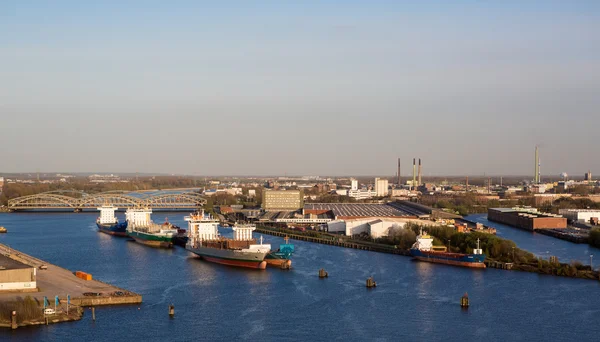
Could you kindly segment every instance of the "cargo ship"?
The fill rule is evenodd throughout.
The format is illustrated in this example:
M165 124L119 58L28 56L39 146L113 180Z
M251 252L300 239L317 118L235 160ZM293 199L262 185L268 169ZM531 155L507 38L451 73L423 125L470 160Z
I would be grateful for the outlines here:
M285 244L281 244L278 250L269 252L266 256L265 260L269 266L274 266L284 268L290 268L292 263L290 259L294 251L294 245L289 243L289 239L287 236L283 239L285 240Z
M126 227L127 229L127 221L119 222L115 215L115 211L119 208L112 206L106 205L96 209L100 210L100 215L96 221L96 224L99 231L108 234L118 236L127 236Z
M188 241L186 245L187 250L199 256L206 261L225 265L257 269L265 269L267 263L264 259L271 249L270 244L262 244L262 236L258 245L252 234L255 229L254 225L236 225L232 227L233 233L233 239L223 238L218 231L218 225L219 221L213 218L212 216L201 211L184 218L188 223Z
M439 248L432 245L433 239L432 237L421 230L420 235L417 236L417 240L410 249L410 254L416 259L422 261L458 266L476 268L486 268L485 263L484 265L485 256L479 246L479 238L477 241L477 248L473 250L473 254L457 253L447 252L445 247L442 247L443 250L435 250Z
M148 208L139 209L129 209L126 211L127 227L127 235L132 238L137 242L148 246L160 248L171 248L173 245L172 238L177 232L177 230L172 228L170 224L162 225L154 223L151 219L152 210Z

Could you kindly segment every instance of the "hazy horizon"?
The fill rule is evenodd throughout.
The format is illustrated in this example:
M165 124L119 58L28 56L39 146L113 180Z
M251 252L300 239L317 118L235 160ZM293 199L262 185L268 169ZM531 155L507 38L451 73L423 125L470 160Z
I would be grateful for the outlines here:
M391 1L307 1L300 3L256 2L221 2L209 4L192 1L152 2L7 1L0 3L0 33L0 65L0 174L37 170L68 170L72 172L153 173L199 175L390 175L396 171L396 158L402 158L402 177L411 176L413 156L423 160L423 176L503 176L520 174L533 177L535 144L540 146L542 176L565 173L578 178L588 171L600 175L600 160L594 156L597 131L600 126L600 2L588 1L427 2L407 4Z

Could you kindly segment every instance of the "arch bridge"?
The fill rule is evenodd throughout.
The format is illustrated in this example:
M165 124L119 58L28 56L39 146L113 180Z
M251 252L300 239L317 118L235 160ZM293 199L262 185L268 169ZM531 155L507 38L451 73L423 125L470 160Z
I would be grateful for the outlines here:
M53 191L15 198L8 201L8 209L12 211L33 210L61 210L78 211L94 209L104 205L111 205L120 208L146 207L151 209L160 210L183 210L185 209L194 210L204 205L207 201L200 194L192 192L174 193L137 194L135 197L132 192L114 191L91 194L78 191Z

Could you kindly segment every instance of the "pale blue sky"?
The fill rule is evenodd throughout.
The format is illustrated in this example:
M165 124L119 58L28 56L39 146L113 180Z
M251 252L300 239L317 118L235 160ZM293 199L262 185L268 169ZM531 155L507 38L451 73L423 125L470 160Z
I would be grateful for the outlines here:
M455 3L426 1L406 5L399 1L217 1L211 4L197 1L1 1L0 10L0 172L29 171L165 172L208 175L233 174L393 175L397 156L403 158L403 173L410 173L412 157L422 157L425 175L532 174L534 144L541 144L542 174L600 172L600 160L597 156L600 98L600 1L464 1Z

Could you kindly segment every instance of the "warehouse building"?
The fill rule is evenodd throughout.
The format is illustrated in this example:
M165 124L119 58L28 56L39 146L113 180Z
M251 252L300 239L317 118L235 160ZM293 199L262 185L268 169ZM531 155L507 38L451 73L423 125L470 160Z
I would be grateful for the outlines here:
M263 209L267 211L293 211L301 209L303 206L303 191L299 190L271 190L265 189L263 192L262 205Z
M0 292L9 291L17 291L30 292L37 291L36 274L36 268L17 261L3 255L0 255Z
M531 231L539 229L559 229L567 227L567 219L559 215L555 215L547 213L538 212L536 208L488 208L488 220L505 224L515 227Z
M588 209L560 209L558 213L567 219L567 220L571 222L590 223L593 217L597 221L600 217L600 210Z

